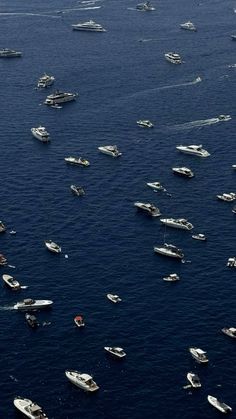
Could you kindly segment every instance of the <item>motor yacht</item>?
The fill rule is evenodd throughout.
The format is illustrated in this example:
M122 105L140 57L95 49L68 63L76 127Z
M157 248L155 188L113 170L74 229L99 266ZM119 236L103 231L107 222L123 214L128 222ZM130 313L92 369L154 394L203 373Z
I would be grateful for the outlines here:
M228 257L227 266L230 267L235 268L236 266L236 258L234 257L230 257L229 259Z
M54 83L55 79L55 77L47 74L45 72L44 75L39 78L37 85L38 88L46 88L50 86Z
M98 147L98 150L103 153L109 155L113 157L117 157L116 158L122 155L121 151L120 153L116 145L109 145L107 146L102 146Z
M118 295L114 294L112 294L108 293L107 296L108 299L114 303L117 303L122 301L122 300Z
M124 350L122 348L118 347L104 347L105 350L111 354L119 358L122 358L126 356L126 354Z
M153 204L149 203L135 202L134 205L137 208L144 211L150 215L154 217L157 217L161 215L159 208L154 206Z
M201 387L201 383L199 378L198 375L192 372L189 372L187 375L187 379L190 383L193 388L199 388Z
M191 31L195 31L197 30L195 25L190 21L188 21L182 24L180 24L180 28Z
M79 186L73 185L71 185L70 188L73 194L77 196L84 196L85 194L85 192L83 188Z
M72 28L73 30L82 31L99 32L106 32L106 29L103 28L101 24L96 23L92 20L89 20L89 21L82 23L72 24Z
M204 241L206 240L206 236L204 234L200 233L192 235L192 238L197 240Z
M202 157L207 157L211 155L207 152L207 151L202 148L202 145L191 145L187 146L179 145L181 146L176 146L176 149L186 154L190 154Z
M6 274L2 275L2 278L5 283L9 288L13 290L17 290L21 289L21 286L19 282L11 276Z
M182 60L179 54L172 52L167 52L169 53L165 53L165 56L166 60L174 64L181 64L182 62Z
M169 227L177 228L187 230L192 230L194 226L189 222L185 219L179 218L181 219L167 218L165 219L160 219L161 222L165 225Z
M85 323L83 317L81 315L77 315L76 317L75 315L74 322L75 323L77 327L84 327L85 325Z
M173 173L178 175L190 178L194 177L194 174L191 169L190 169L186 167L173 167L172 169Z
M53 301L49 300L36 300L29 298L28 298L16 303L13 307L13 309L18 310L33 310L47 308L51 307L51 306L53 303Z
M2 254L0 254L0 266L6 266L8 262L7 263L7 258Z
M46 143L50 141L50 136L45 127L41 126L40 126L36 128L31 128L31 131L34 137L43 142Z
M220 201L221 200L228 202L231 202L235 200L236 198L236 194L232 192L228 193L224 193L221 195L217 195L217 197Z
M6 231L6 227L2 221L0 221L0 233L5 232Z
M208 362L207 353L201 349L196 347L190 347L189 350L191 354L198 362L202 363L206 363Z
M183 251L175 246L173 245L164 243L163 245L158 246L154 246L154 252L155 252L162 255L172 257L172 258L183 259L184 255Z
M48 417L43 411L41 407L37 404L33 402L29 399L24 398L17 396L19 397L15 397L14 402L14 406L21 412L26 416L31 419L48 419Z
M150 182L145 184L147 184L147 186L148 186L154 190L155 191L159 190L162 191L166 191L166 189L159 183L161 182Z
M217 398L210 395L208 395L207 398L208 402L218 410L223 413L230 413L232 410L232 408L226 404L222 402L220 402Z
M74 370L68 371L68 369L65 373L66 377L75 385L86 391L91 392L93 392L99 389L98 385L96 383L93 379L93 377L88 374L77 372L79 371L72 371Z
M50 106L68 102L75 100L78 95L78 94L73 93L61 92L57 90L53 93L47 96L47 97L44 103Z
M219 121L228 121L232 119L230 115L224 115L222 114L218 116Z
M140 127L148 128L152 128L154 126L150 120L138 120L137 123Z
M29 313L26 313L25 316L26 321L28 325L32 328L35 328L39 326L39 324L37 320L36 316Z
M0 49L0 58L9 58L20 57L22 56L22 52L13 50L6 48L2 48L4 49Z
M64 160L68 163L73 165L77 165L88 166L90 165L89 161L81 157L78 158L70 156L68 158L67 156Z
M147 2L143 3L137 4L136 9L140 11L154 11L155 9L148 0Z
M175 273L171 274L170 273L167 277L163 277L163 280L167 282L175 282L180 280L180 277Z
M222 332L228 336L232 338L236 338L236 328L232 327L229 328L225 327L221 329Z
M54 253L61 253L61 247L56 243L51 240L45 240L45 245L48 250Z

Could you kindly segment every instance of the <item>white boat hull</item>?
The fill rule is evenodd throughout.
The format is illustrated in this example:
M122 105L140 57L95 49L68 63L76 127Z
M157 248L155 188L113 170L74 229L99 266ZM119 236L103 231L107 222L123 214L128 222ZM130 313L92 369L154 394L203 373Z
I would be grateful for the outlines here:
M18 310L24 311L31 310L50 308L53 303L53 301L49 300L35 300L35 303L31 304L24 304L21 302L16 303L13 307L13 309Z

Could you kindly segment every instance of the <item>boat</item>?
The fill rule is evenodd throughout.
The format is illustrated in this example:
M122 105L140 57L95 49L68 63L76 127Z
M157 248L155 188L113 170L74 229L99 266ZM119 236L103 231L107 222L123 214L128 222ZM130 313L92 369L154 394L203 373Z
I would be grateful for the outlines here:
M91 20L81 23L73 24L71 25L73 30L82 31L99 32L106 32L106 29L103 28L101 24L95 23L93 20L89 19Z
M81 327L85 326L85 324L82 316L80 315L78 315L74 317L74 323L77 325L75 326Z
M108 299L114 303L117 303L122 301L122 300L118 295L114 294L112 294L108 293L107 296Z
M190 21L188 21L182 24L180 24L180 28L183 29L191 31L197 31L197 29L195 25Z
M2 49L0 49L0 58L9 58L20 57L22 56L22 52L13 50L12 49L4 48Z
M79 186L73 185L71 185L70 188L73 194L78 195L76 196L81 196L85 195L85 192L83 188Z
M2 278L6 285L13 290L17 290L21 289L21 286L19 282L11 276L6 274L5 274L1 276L3 277Z
M232 210L232 212L236 214L236 206L234 206Z
M232 410L232 408L225 403L218 400L217 398L210 395L208 395L207 398L208 402L218 410L223 413L230 413Z
M48 250L54 253L61 253L61 247L56 243L51 240L45 240L45 245Z
M55 79L54 76L49 75L45 73L44 74L44 75L39 78L37 85L38 88L45 88L50 86L54 83Z
M41 126L40 126L36 128L31 128L31 131L34 137L43 142L46 143L50 141L50 136L45 127Z
M234 34L232 34L231 37L231 39L235 41L236 39L236 35Z
M217 195L217 197L220 201L221 200L228 202L231 202L235 200L236 198L236 194L232 192L228 193L224 193L221 195Z
M28 298L16 303L13 307L13 309L18 310L34 310L38 309L49 308L53 303L53 301L49 300L36 300L29 298Z
M154 252L155 252L162 255L172 257L172 258L183 259L184 255L183 251L175 246L171 244L167 244L165 243L162 245L158 246L154 246Z
M177 228L187 230L192 230L194 226L189 222L185 219L183 218L177 219L171 218L167 218L165 219L160 219L160 223L161 222L165 225L169 227Z
M0 233L5 232L6 231L6 227L2 221L0 221Z
M167 277L163 277L163 280L169 282L175 282L180 280L180 277L175 273L171 274L170 273Z
M139 126L147 128L152 128L154 126L150 120L138 120L137 123Z
M109 155L113 157L118 157L122 155L121 151L120 153L116 145L109 145L107 146L102 146L98 147L98 150L103 153Z
M25 316L25 318L28 324L31 328L35 328L39 326L39 324L35 315L29 314L31 313L26 313Z
M202 363L206 363L208 362L207 353L201 349L196 347L190 347L189 350L191 354L198 362Z
M234 257L230 257L229 259L228 257L227 266L230 267L235 268L236 266L236 258Z
M0 266L6 266L8 262L7 261L6 257L2 254L0 254Z
M24 398L19 396L16 396L14 400L14 406L21 412L26 416L31 419L48 419L48 416L43 411L41 407L37 404L29 399Z
M155 191L159 190L162 191L166 191L166 189L159 183L161 182L150 182L146 183L147 185L148 186L154 190Z
M192 238L197 240L204 241L206 240L206 236L204 234L200 233L192 235Z
M135 202L134 205L137 208L144 211L150 215L154 217L157 217L161 215L159 208L154 206L153 204L149 203Z
M122 358L126 356L126 354L124 350L122 348L118 347L104 347L105 350L111 354L119 358Z
M190 383L193 388L199 388L201 387L201 383L198 375L192 372L188 372L190 373L187 373L187 379Z
M172 169L173 173L178 175L190 178L194 177L194 174L191 169L190 169L186 167L173 167Z
M155 9L148 0L147 2L137 4L136 9L140 11L154 11Z
M9 233L9 234L14 235L16 234L16 231L15 230L11 230Z
M232 166L233 169L236 169L236 165L234 163Z
M182 62L182 60L179 54L173 52L169 52L164 54L167 61L168 61L174 64L181 64Z
M221 329L222 332L228 336L232 338L236 338L236 328L232 327L229 328L225 327Z
M68 158L67 156L64 160L68 163L73 165L77 165L88 166L90 165L89 161L81 157L78 158L70 156Z
M47 96L47 97L44 103L47 105L51 106L54 105L69 102L75 100L78 95L79 94L63 92L56 90L55 92Z
M191 145L187 146L179 145L181 146L176 146L176 149L186 154L190 154L202 157L207 157L211 155L207 152L207 151L202 148L202 145Z
M232 119L230 115L224 115L222 114L218 116L219 121L228 121Z
M71 371L67 370L65 373L66 377L75 385L78 387L79 387L86 391L91 392L97 391L99 388L99 387L93 379L93 377L88 374L77 372L79 371L70 370Z

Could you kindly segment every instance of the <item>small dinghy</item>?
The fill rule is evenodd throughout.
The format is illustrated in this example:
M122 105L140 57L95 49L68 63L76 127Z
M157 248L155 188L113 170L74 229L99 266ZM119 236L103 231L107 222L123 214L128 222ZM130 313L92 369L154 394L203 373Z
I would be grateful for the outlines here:
M213 406L218 410L223 413L230 413L232 410L232 408L226 404L222 402L220 402L217 398L210 395L208 395L207 398L209 403Z
M201 383L199 378L198 375L192 372L189 372L187 375L187 379L190 383L193 388L199 388L201 387Z
M173 273L166 277L163 277L163 280L169 282L175 282L180 280L180 277L175 273Z
M75 323L77 327L81 327L85 326L85 324L82 316L81 315L77 315L74 319L74 323Z
M33 314L26 313L25 316L25 318L28 324L31 328L37 328L35 327L39 326L39 324L37 320L36 316L32 315Z
M85 192L83 188L79 186L73 185L71 185L70 188L73 194L78 196L82 196L85 195Z
M107 298L114 303L117 303L122 301L120 297L117 295L111 294L107 294Z
M3 277L2 278L5 283L9 288L13 290L17 290L21 289L20 283L11 276L6 274L5 274L1 276Z

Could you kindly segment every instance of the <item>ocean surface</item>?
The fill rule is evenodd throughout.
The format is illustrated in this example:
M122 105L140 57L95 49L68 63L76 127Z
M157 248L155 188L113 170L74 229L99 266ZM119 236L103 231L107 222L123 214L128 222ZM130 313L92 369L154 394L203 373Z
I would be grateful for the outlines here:
M168 0L152 1L155 11L148 13L136 11L137 0L66 1L62 0L0 1L0 46L22 51L22 58L0 59L1 116L0 121L0 161L1 195L0 218L7 226L7 232L0 235L0 250L8 259L9 266L1 268L0 274L9 273L28 288L14 293L1 284L0 301L0 418L13 419L22 417L13 406L14 396L28 397L42 406L49 419L203 419L218 418L221 414L206 402L209 393L233 407L232 418L236 417L236 379L235 342L221 333L221 327L236 326L236 271L226 267L228 257L236 256L236 216L231 212L234 203L217 201L216 194L236 191L236 173L230 166L236 163L235 133L236 43L231 40L231 34L236 33L236 2L229 0ZM207 235L207 242L192 240L191 232L165 228L159 221L135 210L134 201L150 202L158 206L164 217L186 218L195 225L194 231ZM41 326L33 331L25 322L24 314L12 309L14 303L28 297L54 300L53 309L36 313ZM91 374L100 387L96 394L87 394L70 383L64 375L67 368ZM55 89L79 93L78 99L56 110L42 103ZM179 246L185 252L185 263L154 254L153 246L165 242ZM212 154L207 159L181 154L175 147L181 144L200 144ZM107 33L73 32L70 25L90 19L103 25ZM188 350L191 345L208 351L209 362L207 366L196 364ZM51 134L51 143L46 145L32 137L30 128L44 125ZM198 373L202 383L201 390L184 389L188 371ZM116 144L123 155L118 160L98 152L98 146ZM123 347L127 354L124 360L115 360L104 352L105 345ZM89 168L68 166L63 159L68 156L81 156L91 161ZM38 78L45 72L55 76L55 85L47 89L36 89ZM187 179L173 175L172 166L189 166L195 173L195 178ZM175 66L165 60L164 53L169 51L180 53L184 64ZM44 245L44 239L51 239L63 247L59 256L48 252ZM70 184L82 185L87 195L81 198L71 195ZM155 193L145 183L160 181L168 191ZM188 20L195 22L197 33L181 30L179 25ZM82 313L87 324L83 330L75 327L73 317ZM182 278L178 283L166 283L161 279L174 271ZM139 128L137 119L151 119L154 129ZM112 304L105 295L110 292L123 298L120 304ZM219 122L216 118L221 114L231 114L231 121ZM14 228L16 235L8 234Z

